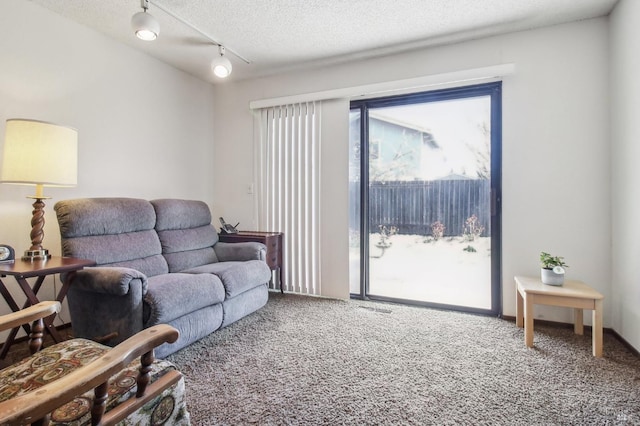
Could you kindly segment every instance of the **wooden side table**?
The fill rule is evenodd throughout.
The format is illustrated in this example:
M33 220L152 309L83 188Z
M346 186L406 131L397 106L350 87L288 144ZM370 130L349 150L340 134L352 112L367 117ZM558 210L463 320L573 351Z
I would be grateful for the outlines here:
M279 232L242 231L230 234L224 233L219 233L219 240L222 242L236 243L234 242L258 242L263 244L267 247L266 257L266 261L271 270L275 272L278 279L278 284L282 293L284 293L283 287L284 287L282 274L283 254L283 233Z
M583 335L583 309L592 310L592 336L593 356L602 358L603 324L603 311L602 304L604 296L581 281L566 280L562 286L555 286L543 284L539 278L516 276L515 280L517 292L516 317L516 325L525 329L525 343L527 347L533 347L533 327L534 323L533 304L540 304L574 308L575 321L574 326L574 332L579 335Z
M95 261L66 257L58 257L54 256L46 260L28 261L16 259L15 263L5 264L0 264L0 292L11 309L15 312L40 302L37 295L46 277L61 273L73 273L86 267L95 265ZM27 299L20 308L1 279L7 276L13 276ZM45 327L56 343L64 340L53 324L56 313L44 319ZM0 359L4 359L10 347L13 343L20 327L12 329L0 352ZM55 300L62 302L67 295L70 280L68 278L62 285ZM37 278L31 287L27 278ZM26 325L22 326L28 334L30 331L30 327Z

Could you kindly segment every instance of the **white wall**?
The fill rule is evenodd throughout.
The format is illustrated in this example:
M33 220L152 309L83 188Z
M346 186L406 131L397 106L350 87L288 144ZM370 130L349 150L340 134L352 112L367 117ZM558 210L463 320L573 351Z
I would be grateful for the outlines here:
M515 315L515 295L513 276L517 274L539 275L538 257L541 250L564 256L569 264L567 278L580 279L592 285L605 295L605 326L611 326L610 253L610 165L608 115L608 22L605 17L586 21L428 49L396 56L356 62L327 69L320 69L216 86L215 148L216 160L214 176L217 211L251 228L254 213L253 196L247 193L245 185L253 180L252 159L252 117L248 105L250 101L417 77L506 63L515 63L516 73L503 80L503 279L504 315ZM348 227L346 217L346 179L322 183L336 196L331 201L335 221L326 223L336 238L322 241L334 255L331 260L341 273L332 275L333 282L323 282L323 290L335 296L348 294L348 277L346 273L346 238ZM330 160L336 172L346 174L348 146L347 128L340 122L331 137L322 139L334 151ZM550 307L536 307L537 318L570 322L572 314L565 309Z
M640 195L637 184L640 180L640 169L637 162L640 157L640 121L638 117L640 113L640 59L637 48L640 37L640 2L633 0L621 0L610 17L611 35L611 128L612 150L612 204L613 208L612 221L613 230L612 267L612 297L614 309L612 313L612 327L635 348L640 349L640 220Z
M45 194L53 198L47 202L44 246L54 254L60 254L60 239L53 206L57 200L80 197L126 196L150 199L165 197L193 198L213 203L213 90L212 86L78 24L27 1L19 0L3 0L0 4L0 148L1 155L4 138L5 121L9 118L32 118L76 127L79 133L79 167L78 186L74 188L45 188ZM34 187L2 184L0 188L0 242L12 245L19 254L30 246L29 235L32 202L24 197L34 194ZM10 276L3 279L17 297L21 294ZM44 285L42 295L51 298L51 285ZM8 310L2 301L0 311Z

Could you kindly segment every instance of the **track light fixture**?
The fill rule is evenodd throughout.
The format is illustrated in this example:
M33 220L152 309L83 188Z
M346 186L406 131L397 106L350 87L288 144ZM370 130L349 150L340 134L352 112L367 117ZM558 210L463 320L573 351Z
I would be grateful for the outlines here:
M225 47L201 30L188 22L165 7L161 4L154 0L153 3L156 8L161 10L203 36L219 49L219 56L213 59L211 66L214 75L220 78L226 78L232 73L232 65L230 60L224 56L226 52ZM157 20L147 12L152 0L141 0L141 6L143 11L135 14L132 18L131 23L137 37L147 41L155 40L159 34L160 26ZM230 49L228 51L249 65L251 62L234 51Z
M142 40L147 41L151 41L156 39L160 30L160 26L158 22L151 14L147 13L150 4L150 0L141 0L141 7L143 8L143 12L139 12L133 15L131 22L132 27L134 30L137 37Z
M228 77L231 73L232 69L232 65L229 59L223 56L226 51L225 46L219 45L219 50L220 56L213 59L211 66L213 72L217 77L224 78Z

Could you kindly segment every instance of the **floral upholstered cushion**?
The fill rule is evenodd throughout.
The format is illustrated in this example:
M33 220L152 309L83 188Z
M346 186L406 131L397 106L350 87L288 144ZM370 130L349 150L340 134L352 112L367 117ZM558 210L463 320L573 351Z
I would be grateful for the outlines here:
M92 341L83 339L72 339L49 347L23 360L0 371L0 401L4 401L36 389L68 374L78 368L91 362L109 350L110 348ZM184 397L184 378L179 381L120 423L120 425L190 425L189 417ZM119 403L135 396L137 385L136 380L139 372L140 364L138 359L130 364L127 368L109 379L107 411ZM90 414L93 391L89 391L52 412L51 425L81 425L90 424ZM157 360L152 365L151 377L152 382L168 371L176 369L169 361Z

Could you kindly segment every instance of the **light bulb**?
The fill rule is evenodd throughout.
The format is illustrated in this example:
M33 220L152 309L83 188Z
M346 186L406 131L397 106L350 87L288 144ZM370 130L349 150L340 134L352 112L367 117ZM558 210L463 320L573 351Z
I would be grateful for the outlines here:
M142 40L149 41L155 40L158 35L160 30L160 26L157 20L151 15L145 11L143 12L139 12L133 15L131 22L132 28L134 29L136 36Z
M232 71L232 66L231 62L227 58L223 56L219 56L212 61L212 68L213 72L217 77L221 78L225 78L229 76Z

